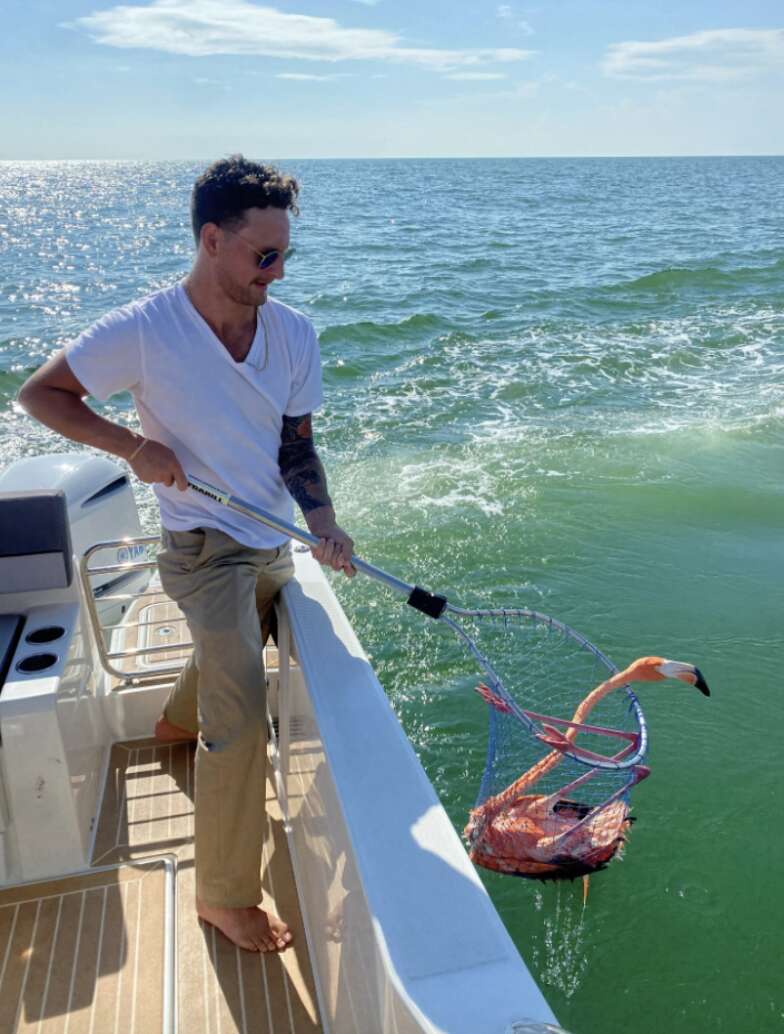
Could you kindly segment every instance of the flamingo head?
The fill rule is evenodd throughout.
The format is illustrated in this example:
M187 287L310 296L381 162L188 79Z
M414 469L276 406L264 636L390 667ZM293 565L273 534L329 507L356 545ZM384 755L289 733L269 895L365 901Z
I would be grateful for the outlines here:
M669 678L678 679L696 687L706 696L710 696L710 690L700 670L692 664L670 660L660 657L651 656L640 658L635 661L626 669L613 678L612 682L617 685L634 681L659 681Z
M699 668L691 664L663 659L658 668L659 672L666 678L676 678L696 687L706 696L710 696L710 690L704 677Z

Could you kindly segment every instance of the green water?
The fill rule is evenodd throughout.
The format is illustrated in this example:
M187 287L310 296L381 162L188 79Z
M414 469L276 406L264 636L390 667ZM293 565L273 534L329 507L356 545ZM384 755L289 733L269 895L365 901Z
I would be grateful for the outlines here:
M310 314L320 330L327 402L314 424L340 518L364 556L389 570L446 592L456 603L534 606L577 627L620 665L650 652L700 664L714 692L709 701L681 683L643 688L640 695L650 727L652 776L634 792L636 823L624 859L593 879L585 910L579 885L542 886L486 873L481 874L509 930L561 1022L576 1034L630 1030L643 1034L778 1031L784 1027L784 987L780 965L784 807L780 799L784 587L784 285L784 158L566 161L292 162L303 179L302 215L294 231L297 255L276 295ZM11 400L28 371L104 310L178 278L189 266L186 193L200 164L0 164L0 463L64 446L24 417ZM333 582L412 742L456 826L462 830L485 764L484 705L449 671L442 637L372 584ZM104 407L113 419L133 420L126 398ZM142 489L143 521L154 528L155 507Z

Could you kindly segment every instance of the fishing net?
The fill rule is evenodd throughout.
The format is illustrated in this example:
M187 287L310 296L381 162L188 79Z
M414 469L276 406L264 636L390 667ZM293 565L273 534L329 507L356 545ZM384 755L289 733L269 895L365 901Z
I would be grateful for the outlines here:
M649 773L642 763L648 743L645 721L636 696L628 686L596 690L618 670L600 651L567 625L529 610L459 611L459 622L446 615L440 619L451 626L482 667L486 679L476 688L488 705L488 737L486 762L478 797L464 834L474 863L504 873L539 879L571 878L599 871L621 851L631 823L629 796L631 788Z

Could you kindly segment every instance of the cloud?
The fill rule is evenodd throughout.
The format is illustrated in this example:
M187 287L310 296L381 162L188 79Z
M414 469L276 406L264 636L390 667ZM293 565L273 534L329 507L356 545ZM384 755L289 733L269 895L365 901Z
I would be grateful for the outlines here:
M226 93L232 92L232 88L230 84L211 78L201 76L193 77L194 84L221 90Z
M483 81L498 80L507 78L506 73L472 72L461 72L446 75L445 78L450 80L469 81Z
M554 77L546 76L538 80L525 81L514 83L504 84L504 89L488 91L482 90L476 90L446 97L420 97L415 103L420 107L435 110L455 110L455 106L463 106L480 105L482 111L486 111L488 102L494 101L511 102L517 108L520 101L526 101L538 96L543 86L547 84Z
M318 81L320 82L338 80L337 79L349 77L350 74L346 73L324 75L304 73L279 73L274 77L278 79L296 81Z
M631 41L610 45L601 64L604 74L609 77L652 81L663 80L725 81L746 78L764 69L784 66L784 29L723 29L699 31L690 35L651 42Z
M503 21L515 23L515 27L525 35L534 35L534 30L528 21L522 19L518 19L515 11L511 4L502 4L497 7L496 12L497 17Z
M118 48L144 48L193 57L228 54L332 62L362 60L412 64L440 71L458 70L490 63L520 62L534 52L515 48L453 50L404 46L401 36L385 30L344 28L331 18L286 13L268 6L259 6L247 0L156 0L148 6L122 5L79 18L68 25L84 28L97 43Z
M536 80L523 81L513 85L511 89L505 90L491 96L501 99L513 100L528 99L538 96L543 86L551 82L556 77L546 76Z

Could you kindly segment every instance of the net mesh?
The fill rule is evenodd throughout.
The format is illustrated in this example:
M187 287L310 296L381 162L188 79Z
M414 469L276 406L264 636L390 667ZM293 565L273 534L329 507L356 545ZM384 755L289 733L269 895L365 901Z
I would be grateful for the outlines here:
M532 611L478 612L451 624L483 667L486 677L478 690L488 704L488 741L486 762L478 797L465 831L472 859L479 865L514 875L544 879L570 878L599 870L620 852L630 827L629 790L648 771L640 764L645 748L644 719L635 695L627 686L602 694L593 691L618 669L592 645L568 627Z

